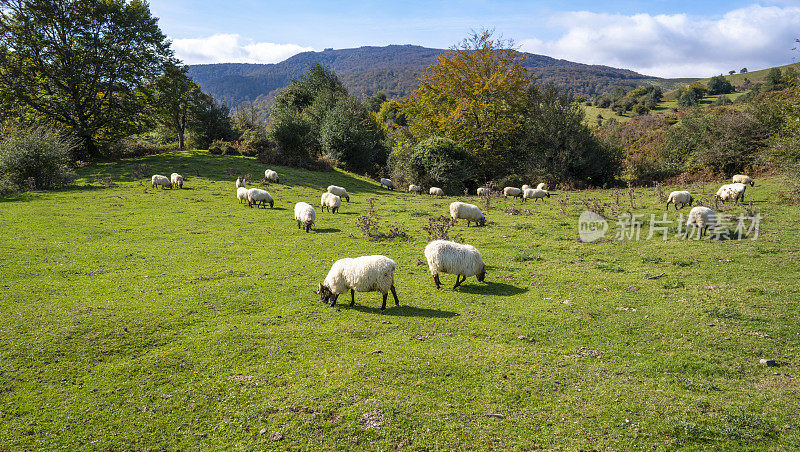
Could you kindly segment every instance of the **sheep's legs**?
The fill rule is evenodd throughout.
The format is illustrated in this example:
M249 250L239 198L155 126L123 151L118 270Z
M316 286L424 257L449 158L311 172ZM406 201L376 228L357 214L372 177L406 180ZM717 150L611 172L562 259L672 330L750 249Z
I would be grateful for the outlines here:
M384 311L386 308L388 293L384 293L383 296L383 300L382 304L381 311Z
M354 292L355 294L354 289L351 289L351 302L349 306L352 307L353 307L355 303Z
M439 277L439 275L437 274L433 276L434 281L437 289L441 289L441 285Z
M330 306L333 307L334 307L337 301L339 295L337 294L333 294L331 300L332 300Z
M462 283L466 280L466 277L464 277L462 281L461 279L460 281L461 275L457 275L457 277L455 285L454 284L453 289L455 289Z
M395 301L396 306L399 306L399 299L398 299L394 285L393 284L390 288Z

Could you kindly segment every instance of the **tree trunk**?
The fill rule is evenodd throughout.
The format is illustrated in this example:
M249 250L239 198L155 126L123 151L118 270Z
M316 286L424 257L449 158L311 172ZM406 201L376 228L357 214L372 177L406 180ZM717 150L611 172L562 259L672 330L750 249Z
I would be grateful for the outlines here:
M184 130L179 128L178 130L179 146L179 150L182 151L184 150Z

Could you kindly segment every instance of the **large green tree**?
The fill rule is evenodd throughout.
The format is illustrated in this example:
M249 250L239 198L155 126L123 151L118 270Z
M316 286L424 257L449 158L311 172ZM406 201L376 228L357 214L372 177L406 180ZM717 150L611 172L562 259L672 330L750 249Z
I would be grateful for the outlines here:
M94 157L100 154L99 145L140 130L146 126L144 115L147 97L143 91L161 72L164 65L171 57L169 42L161 31L146 2L141 0L2 0L0 10L0 89L15 103L36 112L40 119L62 126L81 141L86 155Z
M187 75L187 67L169 64L165 69L163 74L154 83L155 92L152 99L152 106L158 121L177 135L180 150L184 150L185 144L185 131L202 104L202 93L199 86Z

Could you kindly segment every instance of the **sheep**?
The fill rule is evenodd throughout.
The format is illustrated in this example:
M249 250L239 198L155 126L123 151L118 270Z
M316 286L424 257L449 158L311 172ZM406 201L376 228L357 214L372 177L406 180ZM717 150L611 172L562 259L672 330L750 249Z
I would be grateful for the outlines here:
M237 199L241 205L242 201L247 201L248 197L248 189L244 187L241 187L237 188Z
M184 177L177 173L172 173L170 179L171 184L171 188L173 188L176 186L180 189L182 189L183 184L184 180Z
M458 219L466 219L468 228L470 222L474 222L478 226L485 226L485 216L476 205L460 202L454 202L450 204L450 211L451 217L454 222Z
M294 216L297 223L298 228L301 229L305 227L306 232L309 232L316 219L316 215L314 209L310 204L303 202L299 202L295 204L294 212Z
M153 175L151 178L151 183L153 188L160 185L163 189L168 187L172 189L172 183L168 177L161 175Z
M382 178L380 180L381 187L385 186L386 188L390 190L394 190L394 186L392 181L390 179Z
M237 189L240 188L246 187L246 180L241 177L237 177L236 185Z
M522 202L524 202L528 199L533 199L535 203L536 199L542 199L543 203L545 197L549 198L550 194L546 190L538 189L529 189L524 191L523 196Z
M513 187L506 187L503 189L503 193L506 198L511 197L520 197L522 196L522 192L519 188Z
M689 232L689 227L693 225L700 228L700 238L702 238L704 232L709 228L716 230L716 220L714 211L708 207L698 206L693 208L689 213L686 225L686 230L684 236L688 238Z
M344 199L348 202L350 202L350 198L345 188L339 186L331 185L327 187L327 192L339 196L339 197Z
M733 176L732 181L732 182L736 183L749 184L752 188L754 185L754 181L750 176L738 174Z
M429 194L433 196L443 196L445 195L444 190L438 187L431 187L429 190Z
M746 185L739 183L734 183L732 184L728 184L721 186L715 194L714 199L724 202L731 201L735 203L740 201L743 202L746 189Z
M422 187L419 186L414 184L410 184L408 188L409 193L410 192L416 193L418 194L422 192Z
M486 196L490 194L491 192L489 188L487 187L479 187L476 192L477 196Z
M339 208L341 204L341 198L333 193L326 192L322 194L320 202L322 211L324 211L326 207L333 213L336 213Z
M354 306L355 300L354 292L381 292L383 296L381 311L386 310L388 291L392 292L396 306L400 306L394 285L394 275L395 265L394 261L384 255L373 255L371 256L362 256L355 258L345 258L335 261L322 284L319 284L317 292L324 303L330 301L330 307L335 306L338 296L349 289L351 293L351 300L350 307Z
M261 205L265 208L267 203L268 203L272 209L274 205L274 200L268 192L264 190L255 188L252 188L247 191L247 199L249 207Z
M672 191L669 196L666 205L667 211L670 203L673 203L675 207L675 210L678 210L678 204L681 204L681 209L686 205L692 206L694 199L688 191Z
M455 289L469 277L475 275L479 282L484 282L486 271L486 267L477 249L470 245L465 244L463 245L451 241L441 240L436 240L429 243L425 248L424 252L437 289L441 289L441 283L439 277L439 273L457 274L456 284L452 287Z
M533 188L528 185L522 185L521 189L524 194L525 189L526 190L531 188Z
M270 169L266 169L268 170L265 170L265 179L272 182L279 183L280 181L278 174L274 171Z
M539 183L536 188L542 190L547 190L547 186L546 183Z

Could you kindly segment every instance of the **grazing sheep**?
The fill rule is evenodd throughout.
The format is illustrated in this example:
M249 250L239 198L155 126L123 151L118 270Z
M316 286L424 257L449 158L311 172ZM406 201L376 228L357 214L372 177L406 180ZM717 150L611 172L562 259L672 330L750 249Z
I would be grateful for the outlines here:
M237 188L237 199L241 205L242 201L247 201L248 197L248 189L244 187L241 187Z
M536 188L542 190L547 190L547 185L544 183L539 183Z
M490 190L488 187L481 187L476 190L477 196L485 196L489 195L491 191Z
M544 202L545 197L549 198L550 194L546 190L538 189L529 189L524 191L523 196L522 202L524 202L528 199L533 199L535 203L536 199L540 199Z
M478 226L485 226L485 216L476 205L460 202L454 202L450 204L450 211L451 217L454 222L458 219L466 219L468 228L470 222L474 222Z
M690 212L686 224L686 230L684 236L688 238L689 232L689 226L697 226L700 230L700 239L708 228L716 229L716 220L714 211L708 207L696 206Z
M168 177L161 175L153 175L151 178L151 183L153 188L160 185L163 189L168 187L172 189L172 183Z
M675 205L675 210L678 210L678 204L681 204L681 209L686 205L692 206L694 199L688 191L672 191L669 196L666 205L668 211L669 204L672 203Z
M521 189L524 194L524 191L531 188L529 185L522 185Z
M339 186L331 185L327 187L327 192L339 196L339 197L344 199L348 202L350 202L350 198L345 188Z
M335 306L338 296L349 289L351 293L351 308L355 302L354 295L356 291L361 292L381 292L383 296L382 311L386 309L388 292L391 291L397 307L399 302L394 285L394 275L395 265L394 261L383 255L373 255L354 258L346 258L338 260L333 264L323 283L319 284L317 293L323 302L330 302L331 307Z
M297 221L298 228L301 229L305 227L306 232L309 232L316 219L316 215L314 209L310 204L303 202L299 202L295 204L294 213L295 220Z
M422 187L419 186L414 184L410 184L408 188L408 189L409 192L413 192L418 194L422 192Z
M279 183L280 181L278 174L275 171L268 169L266 170L265 171L265 179L272 182Z
M184 179L184 177L177 173L172 173L170 179L171 184L171 188L173 188L177 186L181 190L183 185Z
M439 279L439 273L457 274L457 278L453 289L455 289L469 277L475 275L479 282L484 282L486 271L486 267L477 249L470 245L456 243L451 241L441 240L437 240L429 243L425 248L424 252L437 289L440 289L441 283Z
M433 196L443 196L445 195L444 190L438 187L431 187L429 190L429 194Z
M746 185L739 183L734 183L732 184L728 184L721 186L715 194L713 199L723 202L733 201L735 203L740 201L743 202L746 189Z
M754 186L754 181L750 176L738 174L733 176L732 181L732 182L737 183L746 184L750 184L751 187Z
M326 192L322 194L320 202L322 211L324 211L326 207L333 213L337 212L341 204L341 198L333 193Z
M392 181L390 179L382 178L380 180L381 187L385 186L387 189L394 190L394 186Z
M503 193L506 198L511 197L520 197L522 196L522 192L523 191L518 188L514 187L506 187L503 189Z
M268 192L264 190L256 188L252 188L248 190L247 195L248 206L251 207L254 205L258 206L259 205L263 206L265 209L267 202L272 209L274 205L274 200Z
M236 185L237 189L239 188L246 187L246 180L241 177L237 177Z

